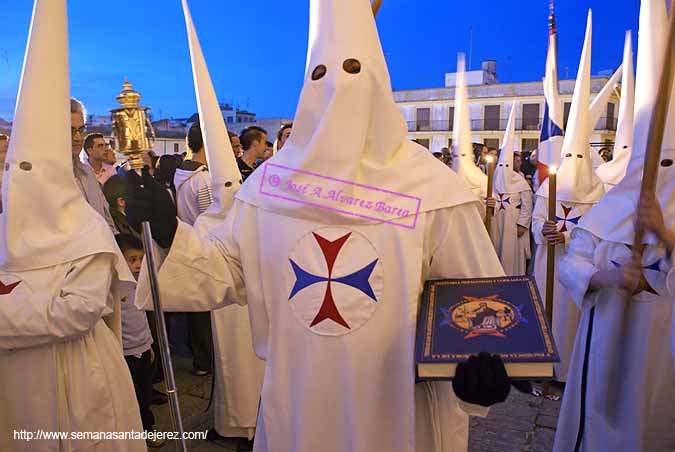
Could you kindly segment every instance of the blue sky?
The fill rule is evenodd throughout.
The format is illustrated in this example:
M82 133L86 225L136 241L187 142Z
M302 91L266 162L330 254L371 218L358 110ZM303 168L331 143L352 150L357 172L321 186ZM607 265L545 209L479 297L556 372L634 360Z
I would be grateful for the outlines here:
M151 107L155 117L186 117L196 110L188 48L180 0L118 0L114 2L95 0L69 0L70 57L72 94L84 101L90 113L105 114L114 104L125 75L143 95L142 103ZM390 70L394 89L412 89L443 86L445 72L455 71L457 51L469 53L469 29L473 28L472 69L478 68L482 59L497 59L497 71L501 81L532 81L542 78L547 42L548 1L544 0L385 0L378 18L378 27ZM306 55L309 0L272 1L268 0L189 0L192 14L219 98L255 112L262 117L293 117L302 82ZM586 12L591 7L594 19L592 59L592 72L615 68L620 64L625 29L632 29L636 47L639 4L638 0L559 0L556 5L559 39L560 77L575 77L584 36ZM0 38L0 118L12 117L33 4L32 0L0 0L3 22Z

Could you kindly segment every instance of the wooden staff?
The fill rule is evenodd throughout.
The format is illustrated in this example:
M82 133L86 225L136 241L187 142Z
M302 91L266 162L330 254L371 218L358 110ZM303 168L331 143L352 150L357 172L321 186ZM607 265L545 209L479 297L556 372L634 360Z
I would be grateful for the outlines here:
M487 168L487 198L492 197L493 187L493 179L495 167L495 162L493 157L488 155L486 159L488 165ZM494 207L486 207L485 226L489 235L491 232L491 219L494 213Z
M555 277L555 250L556 244L548 242L547 247L546 287L545 298L545 306L547 319L551 328L553 328L553 304ZM548 220L556 223L557 186L557 168L550 165L548 179L549 183L548 202ZM545 381L542 386L543 397L550 396L550 385L549 381Z
M663 61L661 76L656 97L657 101L652 112L644 162L640 193L640 198L647 193L655 193L658 173L658 167L660 159L666 120L670 101L673 79L675 75L674 67L675 59L673 43L675 39L675 14L671 14L669 18L665 55ZM646 231L636 222L633 250L634 258L641 263L644 250L643 239ZM626 296L627 301L633 297L629 292Z
M374 16L376 16L378 13L381 6L383 2L383 0L373 0L371 5Z

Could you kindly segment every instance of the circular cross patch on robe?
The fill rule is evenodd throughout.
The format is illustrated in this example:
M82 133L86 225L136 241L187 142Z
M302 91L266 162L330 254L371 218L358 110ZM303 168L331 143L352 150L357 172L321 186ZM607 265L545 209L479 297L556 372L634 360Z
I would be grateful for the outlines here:
M374 247L360 232L342 228L320 228L306 235L299 240L291 254L287 268L288 297L291 308L297 320L315 334L335 336L347 334L358 329L371 319L382 300L383 272L379 256Z

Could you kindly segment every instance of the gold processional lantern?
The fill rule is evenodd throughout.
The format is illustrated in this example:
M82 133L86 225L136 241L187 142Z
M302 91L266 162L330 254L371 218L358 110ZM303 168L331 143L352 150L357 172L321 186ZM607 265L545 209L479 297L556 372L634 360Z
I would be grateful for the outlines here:
M113 135L117 144L117 150L126 156L130 170L139 172L143 167L142 153L151 150L155 135L146 113L149 108L138 105L142 95L132 89L132 86L125 77L123 89L115 99L121 104L118 108L111 110L113 125ZM150 289L157 326L158 340L160 347L161 362L163 367L174 432L178 432L177 450L187 452L183 425L168 338L155 269L156 259L152 239L151 225L145 220L142 224L142 237Z
M117 150L125 155L131 168L135 170L143 167L142 155L144 151L150 151L153 147L155 136L154 130L147 116L147 111L151 108L138 105L142 95L132 89L127 77L122 90L116 97L121 106L115 109L110 110L113 124L113 136L116 142Z

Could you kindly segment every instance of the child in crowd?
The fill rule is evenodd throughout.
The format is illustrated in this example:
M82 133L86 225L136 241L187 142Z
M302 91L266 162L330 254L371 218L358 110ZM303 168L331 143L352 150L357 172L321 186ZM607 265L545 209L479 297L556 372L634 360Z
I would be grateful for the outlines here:
M124 355L132 377L144 430L153 433L155 420L151 408L153 393L152 381L154 354L151 346L153 341L145 312L138 309L134 304L133 295L123 300L122 306L122 338ZM129 234L117 234L116 239L118 244L134 277L138 279L144 254L142 243L135 237ZM163 439L148 438L147 443L149 447L158 447L165 443Z

